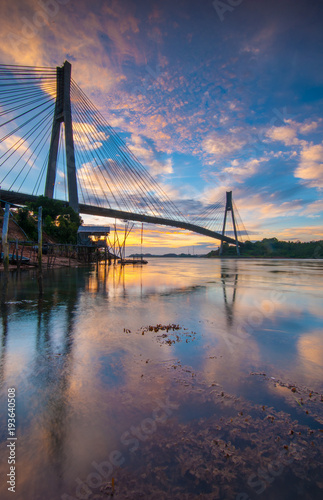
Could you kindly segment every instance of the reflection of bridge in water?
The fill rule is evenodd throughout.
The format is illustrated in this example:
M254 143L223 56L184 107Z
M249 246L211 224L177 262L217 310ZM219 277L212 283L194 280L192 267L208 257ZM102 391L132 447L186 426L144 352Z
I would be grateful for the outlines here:
M0 197L1 201L21 205L29 201L35 201L41 193L50 198L63 200L79 213L157 224L183 229L216 239L220 241L236 245L238 253L242 242L241 238L246 232L233 202L231 192L227 193L227 198L207 205L195 202L198 206L191 215L183 215L187 210L185 201L174 202L156 180L139 161L71 77L71 65L66 61L62 68L43 68L0 65L0 84L1 88L0 115L2 119L0 137ZM232 237L225 233L228 212L232 215ZM182 202L183 210L178 208Z
M226 314L228 330L232 327L234 319L234 308L236 299L236 295L238 282L238 274L237 265L235 262L235 269L232 273L232 270L227 268L227 264L225 262L221 262L221 280L223 292L225 310ZM229 295L231 291L231 296Z
M2 323L0 366L0 387L7 385L9 362L16 344L21 341L21 334L28 340L25 362L17 373L16 382L18 388L26 383L34 387L41 396L41 409L35 402L34 413L39 415L46 438L46 442L51 464L59 477L65 466L64 452L68 438L68 430L60 423L68 420L69 404L70 378L75 376L75 350L77 346L76 340L80 333L76 323L80 309L84 307L84 300L91 300L91 295L102 298L110 304L114 298L122 297L123 302L131 297L133 289L142 302L146 303L147 297L151 296L153 287L152 283L156 284L153 273L146 283L145 278L148 268L131 269L120 266L107 266L99 264L89 272L85 269L70 269L67 278L65 269L58 269L51 273L51 285L44 288L44 297L38 301L38 290L35 271L22 277L11 275L8 286L8 301L1 303ZM228 325L232 325L238 278L238 272L223 262L216 272L220 278L219 291L223 290L224 310ZM178 294L193 294L202 288L192 283L182 287L176 280L168 292ZM26 317L24 333L15 326L16 316L19 322L19 314ZM19 394L21 401L25 398L22 387ZM162 285L160 291L155 294L166 294Z
M6 384L8 363L17 346L11 347L18 343L23 342L25 346L24 351L25 358L15 377L15 387L17 387L21 406L29 405L29 410L41 424L41 429L47 437L48 454L51 464L59 478L63 474L64 466L64 455L67 430L61 423L67 419L68 394L71 374L73 369L73 355L75 335L75 315L80 293L84 286L83 273L78 273L77 280L65 280L65 286L59 288L55 280L45 292L43 298L37 299L38 292L35 277L34 272L14 280L14 275L10 276L8 287L8 302L1 302L2 324L1 350L0 361L0 388ZM24 387L26 383L41 395L41 401L37 398L25 401ZM16 315L23 310L25 314L24 329L14 328ZM57 315L60 309L59 317L62 324L58 326ZM59 270L59 274L66 274L65 270ZM11 349L7 348L10 341ZM63 277L58 275L59 281ZM35 328L30 330L29 325Z

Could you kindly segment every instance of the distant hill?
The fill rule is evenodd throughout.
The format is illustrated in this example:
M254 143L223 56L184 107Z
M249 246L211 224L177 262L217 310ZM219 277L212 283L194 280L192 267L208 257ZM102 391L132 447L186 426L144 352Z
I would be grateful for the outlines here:
M145 258L150 258L154 257L163 258L197 258L204 257L207 255L195 255L180 253L182 254L170 253L165 254L161 255L151 254L149 253L141 254L135 253L137 254L132 254L128 257L133 258L141 258L142 255Z
M319 258L323 258L323 240L318 241L302 242L280 241L276 238L265 239L261 241L252 242L247 241L241 249L241 257L260 258L305 258L310 259ZM231 256L237 256L235 246L231 246L224 242L222 257ZM215 250L207 254L206 257L211 258L219 257L219 250Z

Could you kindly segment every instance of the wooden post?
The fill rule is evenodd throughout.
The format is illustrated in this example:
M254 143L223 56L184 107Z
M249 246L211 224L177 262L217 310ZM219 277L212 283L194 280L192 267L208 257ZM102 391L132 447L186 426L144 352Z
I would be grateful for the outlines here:
M141 263L143 260L143 224L142 222L141 231Z
M2 235L3 260L5 273L7 273L9 269L9 252L8 235L9 215L9 211L10 207L9 203L5 203L5 210L3 222Z
M23 256L25 244L25 241L23 241L22 246L21 255L19 261L19 269L22 263Z
M9 252L8 235L9 215L9 211L10 205L6 202L5 208L5 212L3 221L2 238L3 264L4 262L4 273L3 286L1 296L1 303L4 308L7 298L8 285L9 277Z
M125 223L125 233L123 247L123 257L125 260L126 256L126 246L127 230L127 223Z
M39 292L41 296L43 292L42 271L42 207L39 207L38 212L38 274Z
M116 260L117 262L116 255L116 240L117 232L116 225L116 221L115 219L114 230L114 248L113 246L114 252L114 265L116 265Z
M16 260L17 270L21 269L20 268L19 254L18 239L16 239Z

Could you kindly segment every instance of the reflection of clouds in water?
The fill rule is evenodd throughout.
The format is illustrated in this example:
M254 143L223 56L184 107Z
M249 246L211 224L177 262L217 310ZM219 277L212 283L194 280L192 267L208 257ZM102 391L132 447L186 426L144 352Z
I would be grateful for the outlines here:
M306 359L314 363L315 363L321 367L323 366L323 339L322 330L318 330L304 335L298 340L298 348L301 355Z
M322 269L318 263L305 277L307 265L298 266L302 286L298 286L296 263L288 279L271 272L278 264L242 261L189 259L150 260L148 266L123 268L98 266L98 270L83 270L55 271L51 276L51 287L41 307L35 308L28 304L10 304L4 367L5 382L16 378L20 403L30 409L22 417L24 422L20 436L21 483L24 490L32 491L36 480L33 470L42 470L36 482L58 488L57 475L63 472L65 485L75 490L75 478L87 476L92 460L104 460L110 451L119 447L121 433L150 416L156 400L165 399L169 394L181 403L188 399L192 408L198 407L198 394L206 398L213 389L221 399L221 388L215 384L228 384L233 399L224 397L221 407L238 409L234 394L239 394L254 367L264 370L270 365L274 377L278 371L297 381L303 376L310 387L315 386L323 363L323 350L321 332L308 326L320 314L319 306ZM156 332L142 332L141 326L174 323L197 333L195 338L187 344L184 339L170 345L161 343ZM179 427L180 437L191 432L195 439L193 424L188 416L188 423ZM169 429L170 450L175 444L175 434ZM272 433L272 422L264 423L264 432ZM235 428L248 429L248 422L235 423ZM203 428L205 444L210 437L207 428ZM280 360L285 354L289 364L281 364ZM23 384L18 372L21 367L24 374ZM187 459L187 450L181 449L182 456ZM197 380L199 393L193 391ZM282 263L283 268L288 270L288 263ZM301 319L306 314L306 327ZM197 452L193 445L190 454ZM21 333L22 319L25 331ZM293 324L299 325L296 333Z
M323 335L322 330L315 330L301 336L298 340L297 347L299 354L299 361L307 381L314 379L321 385L323 377Z

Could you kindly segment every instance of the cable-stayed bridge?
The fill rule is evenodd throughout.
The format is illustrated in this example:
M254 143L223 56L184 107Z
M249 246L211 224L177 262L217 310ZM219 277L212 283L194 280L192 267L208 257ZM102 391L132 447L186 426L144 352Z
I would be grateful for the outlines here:
M226 199L203 207L202 211L191 216L184 215L156 180L134 155L121 138L71 77L71 64L66 61L62 67L54 68L0 65L0 200L15 204L24 204L29 201L35 201L41 193L50 198L63 200L80 213L163 225L184 229L236 245L238 251L242 241L241 235L247 234L232 199L232 192L227 193ZM232 219L232 237L225 233L227 215L230 211Z

